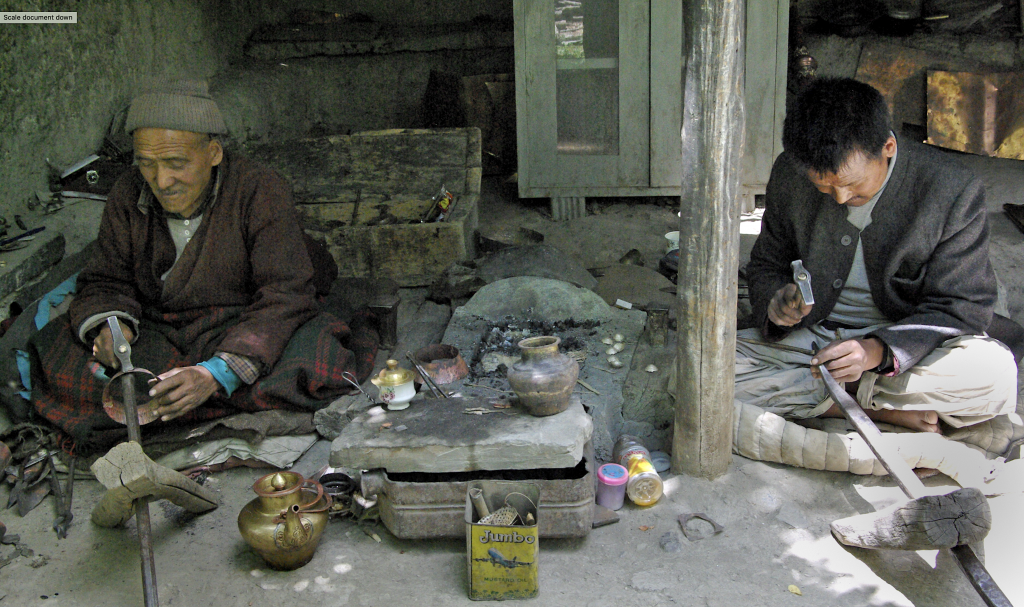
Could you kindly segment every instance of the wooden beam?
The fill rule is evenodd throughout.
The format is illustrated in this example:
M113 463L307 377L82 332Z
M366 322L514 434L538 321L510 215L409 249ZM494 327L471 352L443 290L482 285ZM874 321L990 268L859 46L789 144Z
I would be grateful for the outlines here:
M672 471L712 479L725 473L731 460L737 287L739 244L740 172L744 128L743 89L745 0L693 0L689 5L684 24L689 49L684 81L682 140L682 183L680 231L677 391L672 457Z

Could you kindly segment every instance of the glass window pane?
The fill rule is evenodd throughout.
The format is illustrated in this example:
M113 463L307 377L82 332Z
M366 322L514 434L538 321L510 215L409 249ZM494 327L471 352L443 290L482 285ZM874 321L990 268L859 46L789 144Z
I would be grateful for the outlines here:
M556 58L557 149L559 154L585 154L618 155L619 140L618 0L555 0Z

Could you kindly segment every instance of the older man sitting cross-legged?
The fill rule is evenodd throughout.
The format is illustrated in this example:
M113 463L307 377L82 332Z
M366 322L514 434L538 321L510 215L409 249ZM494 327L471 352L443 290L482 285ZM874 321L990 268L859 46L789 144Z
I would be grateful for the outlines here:
M111 191L99 230L97 251L78 277L77 293L68 313L49 323L29 342L34 410L70 436L79 451L102 451L125 437L124 428L105 414L100 399L109 377L118 367L106 318L116 316L131 343L133 365L158 373L159 380L139 402L159 419L144 430L213 419L233 413L281 408L314 411L352 387L341 375L348 371L361 380L370 375L378 337L364 316L348 324L320 310L315 286L318 269L314 262L292 200L290 187L275 173L223 148L220 138L227 130L216 104L200 81L167 83L133 99L125 128L133 136L135 167L121 177Z

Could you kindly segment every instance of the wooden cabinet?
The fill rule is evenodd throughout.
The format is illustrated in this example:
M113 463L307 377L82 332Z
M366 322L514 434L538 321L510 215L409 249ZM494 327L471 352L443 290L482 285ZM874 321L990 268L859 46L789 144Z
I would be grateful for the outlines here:
M683 4L678 0L514 0L519 196L551 198L554 218L567 218L584 213L585 197L679 195L681 180L681 115L685 48L683 42ZM779 152L785 93L789 0L750 0L747 5L745 86L747 122L742 184L752 207L752 194L763 192L773 160Z

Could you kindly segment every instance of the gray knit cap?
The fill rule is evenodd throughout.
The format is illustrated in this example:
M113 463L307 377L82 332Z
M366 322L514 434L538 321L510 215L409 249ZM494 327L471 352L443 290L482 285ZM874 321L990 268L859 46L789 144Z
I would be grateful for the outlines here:
M125 130L129 135L138 128L159 128L200 133L227 134L227 127L216 103L209 94L207 82L200 80L178 80L176 81L156 81L132 100L126 119Z

